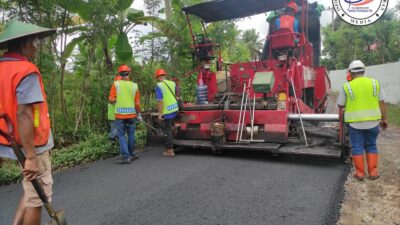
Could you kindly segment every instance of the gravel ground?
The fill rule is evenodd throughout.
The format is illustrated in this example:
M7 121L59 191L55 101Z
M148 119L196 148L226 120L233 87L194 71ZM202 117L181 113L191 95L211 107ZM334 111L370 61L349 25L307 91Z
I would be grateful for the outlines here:
M379 165L378 166L381 177L377 181L366 180L363 182L358 181L350 176L348 178L345 185L345 198L341 210L341 216L338 225L400 225L400 142L400 129L392 127L385 131L383 131L378 139L380 155Z

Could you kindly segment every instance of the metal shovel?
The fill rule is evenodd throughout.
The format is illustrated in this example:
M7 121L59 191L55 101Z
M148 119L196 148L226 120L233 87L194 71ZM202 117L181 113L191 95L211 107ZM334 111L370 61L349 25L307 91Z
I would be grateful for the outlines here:
M48 200L48 199L44 192L43 188L40 183L40 182L37 178L32 181L31 182L34 188L38 194L46 210L51 218L51 221L46 224L49 225L67 225L65 215L63 210L56 211ZM16 142L12 135L11 135L13 127L9 118L6 114L0 114L0 120L3 119L6 123L8 127L8 132L4 131L0 129L0 136L3 136L10 144L16 156L22 167L24 167L24 163L26 158L23 152Z

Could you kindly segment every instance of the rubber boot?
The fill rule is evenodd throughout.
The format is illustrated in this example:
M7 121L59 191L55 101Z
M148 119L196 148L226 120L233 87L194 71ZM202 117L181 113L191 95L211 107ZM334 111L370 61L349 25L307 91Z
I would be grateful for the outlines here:
M355 175L354 173L353 177L360 181L363 181L364 179L365 174L364 163L364 156L362 155L357 155L352 157L353 159L354 166L356 170Z
M368 169L369 179L374 180L378 179L379 178L378 169L378 154L367 153L367 161Z

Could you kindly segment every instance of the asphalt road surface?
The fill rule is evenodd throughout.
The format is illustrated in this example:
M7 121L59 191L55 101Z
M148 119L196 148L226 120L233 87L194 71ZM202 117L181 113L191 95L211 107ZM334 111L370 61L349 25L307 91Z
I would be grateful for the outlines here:
M339 208L343 193L343 184L348 172L348 167L342 164L288 159L272 157L266 154L239 152L229 153L222 156L214 156L210 152L186 151L181 152L174 158L162 158L160 148L149 148L144 152L139 154L140 158L129 165L117 165L114 158L59 172L54 175L55 184L53 201L56 208L64 207L69 225L154 224L183 224L241 224L300 225L335 224L338 217ZM0 225L10 225L22 188L20 184L0 187ZM43 225L49 218L44 214Z

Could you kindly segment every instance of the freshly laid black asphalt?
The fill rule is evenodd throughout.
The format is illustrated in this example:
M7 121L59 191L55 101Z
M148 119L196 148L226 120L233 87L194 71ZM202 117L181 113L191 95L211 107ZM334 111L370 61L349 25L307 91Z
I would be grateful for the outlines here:
M215 156L208 152L183 151L174 158L162 158L160 148L149 148L144 152L139 154L140 158L129 165L117 165L114 158L59 172L54 175L54 193L53 202L56 208L64 208L69 225L154 224L188 225L193 224L233 224L304 225L335 224L338 217L339 206L343 195L343 184L349 168L341 163L307 161L277 158L264 154L241 152L229 153L222 156ZM0 225L10 225L22 188L20 184L0 187ZM44 214L43 225L49 218Z

